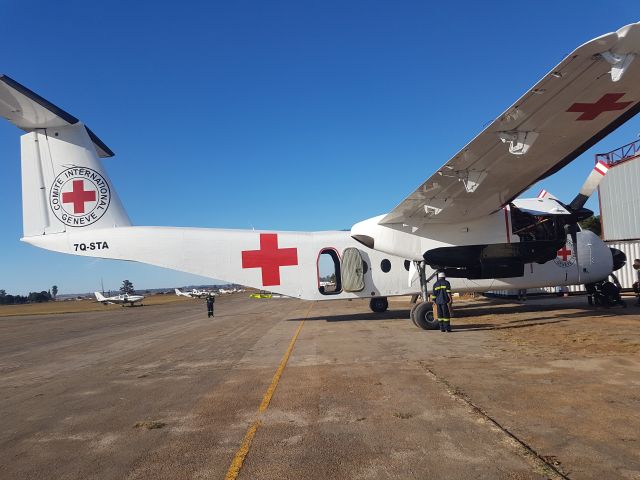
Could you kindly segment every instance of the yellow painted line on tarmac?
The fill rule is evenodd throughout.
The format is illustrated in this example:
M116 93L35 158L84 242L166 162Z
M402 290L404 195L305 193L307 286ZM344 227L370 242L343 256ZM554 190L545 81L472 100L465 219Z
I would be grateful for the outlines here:
M261 423L260 420L256 420L250 427L247 432L240 447L236 453L224 479L227 480L235 480L239 474L245 458L249 451L253 439Z
M236 453L226 474L225 480L234 480L238 477L244 461L249 452L252 441L258 429L261 425L261 421L260 417L264 411L266 411L274 394L282 374L286 366L300 332L311 310L313 304L312 302L306 313L304 318L300 323L273 377L270 385L264 395L258 410L258 417L251 425L247 431L240 447Z

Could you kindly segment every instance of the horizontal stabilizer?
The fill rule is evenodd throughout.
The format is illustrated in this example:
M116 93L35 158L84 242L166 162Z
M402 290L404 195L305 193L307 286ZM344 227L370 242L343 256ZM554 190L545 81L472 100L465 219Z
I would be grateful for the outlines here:
M56 128L73 125L79 122L77 118L61 109L6 75L0 75L0 115L24 131L30 132L37 129ZM98 155L103 158L111 157L115 154L87 127L85 127Z

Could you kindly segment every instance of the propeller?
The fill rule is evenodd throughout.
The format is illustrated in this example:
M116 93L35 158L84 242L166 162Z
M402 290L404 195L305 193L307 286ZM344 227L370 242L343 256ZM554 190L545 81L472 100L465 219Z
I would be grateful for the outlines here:
M598 161L582 186L578 194L567 207L572 211L571 212L582 217L581 213L588 215L583 218L580 218L580 220L587 218L594 213L588 209L584 209L584 205L595 190L610 168L603 161Z
M578 222L586 219L592 216L594 212L584 207L586 202L596 189L608 171L609 167L602 161L598 161L582 186L579 192L576 196L566 207L571 213L564 227L564 231L572 240L578 271L578 275L579 281L581 271L579 262L577 236L579 229Z

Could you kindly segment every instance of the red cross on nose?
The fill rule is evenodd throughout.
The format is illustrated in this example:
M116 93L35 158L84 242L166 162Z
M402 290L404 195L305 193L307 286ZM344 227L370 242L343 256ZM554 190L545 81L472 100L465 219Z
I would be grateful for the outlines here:
M609 111L615 111L624 109L634 102L622 102L618 103L616 102L626 94L623 93L611 93L603 95L596 103L574 103L566 112L580 112L582 113L576 120L580 121L585 120L594 120L602 113Z
M280 285L280 272L279 268L282 266L291 266L298 265L297 248L278 248L278 234L261 233L260 236L260 250L242 251L242 268L261 268L263 286L269 286Z
M557 252L557 256L562 257L562 260L566 262L568 258L569 257L570 257L572 252L565 247L567 246L565 246Z
M73 186L72 191L62 193L62 203L73 203L74 214L80 214L85 213L85 202L96 201L96 191L92 190L84 191L84 181L80 179L81 180L74 180L72 183Z

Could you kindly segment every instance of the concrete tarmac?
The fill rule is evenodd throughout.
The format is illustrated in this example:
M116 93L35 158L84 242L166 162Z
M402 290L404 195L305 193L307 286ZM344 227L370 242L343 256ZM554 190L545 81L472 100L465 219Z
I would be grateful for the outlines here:
M255 300L236 294L217 298L215 319L208 319L203 301L193 301L86 313L0 318L0 479L224 479L252 424L257 426L237 479L609 478L640 478L640 308L589 310L583 297L508 302L483 299L458 303L452 334L420 330L408 320L408 302L392 299L389 312L374 315L362 301L308 302L286 299ZM257 412L301 321L305 320L267 408Z

